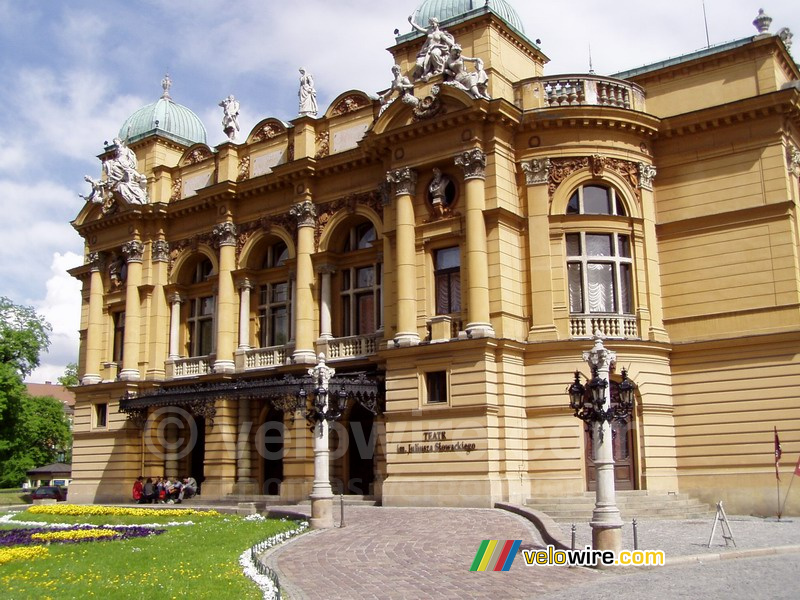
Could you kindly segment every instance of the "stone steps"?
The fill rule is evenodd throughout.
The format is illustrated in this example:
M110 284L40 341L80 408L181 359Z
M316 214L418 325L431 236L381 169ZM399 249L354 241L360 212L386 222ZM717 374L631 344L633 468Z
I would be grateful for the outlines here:
M626 520L647 518L654 519L683 519L706 518L714 514L709 506L684 494L679 494L636 490L634 491L619 491L616 496L622 519ZM577 495L564 497L544 496L529 498L526 502L527 507L543 512L558 522L571 522L591 519L595 501L594 491Z
M345 506L378 506L379 502L372 496L354 495L343 495L343 502ZM334 508L338 506L341 501L339 495L334 495L333 500ZM310 499L306 499L296 504L307 506L311 504Z

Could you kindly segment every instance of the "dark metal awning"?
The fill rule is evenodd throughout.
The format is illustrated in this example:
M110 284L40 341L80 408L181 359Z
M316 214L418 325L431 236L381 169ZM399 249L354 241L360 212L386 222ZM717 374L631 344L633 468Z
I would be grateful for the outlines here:
M164 386L139 394L127 392L120 400L119 410L134 420L145 418L149 408L175 406L186 408L194 414L210 419L212 423L216 412L214 404L217 399L268 399L278 410L286 410L292 406L291 402L301 396L301 389L305 392L304 396L314 391L316 382L309 374L299 377L287 374L282 377L246 379L231 381ZM329 392L340 394L359 403L374 414L378 413L378 401L382 394L382 376L375 372L352 372L334 375L329 382Z

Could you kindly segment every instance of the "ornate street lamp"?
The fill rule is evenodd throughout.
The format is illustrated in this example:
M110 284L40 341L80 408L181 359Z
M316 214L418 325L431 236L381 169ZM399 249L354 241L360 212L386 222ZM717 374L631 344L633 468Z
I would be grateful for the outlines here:
M614 466L611 430L611 423L615 421L626 423L631 416L634 404L636 385L628 378L626 369L622 371L622 382L618 385L618 400L612 406L609 382L610 367L616 360L616 354L604 347L602 337L599 332L595 334L595 344L591 351L584 352L583 357L592 369L592 377L585 386L580 381L580 374L576 370L573 381L567 390L574 416L582 420L593 436L594 462L597 472L596 502L592 517L593 545L594 549L619 551L621 547L621 532L622 522L615 498Z

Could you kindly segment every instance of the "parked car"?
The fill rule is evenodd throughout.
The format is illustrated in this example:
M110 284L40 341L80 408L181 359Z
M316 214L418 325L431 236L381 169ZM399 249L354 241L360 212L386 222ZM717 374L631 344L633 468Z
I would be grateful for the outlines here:
M66 501L67 497L67 489L60 486L41 486L32 492L31 496L32 500L47 499L54 499L58 501Z

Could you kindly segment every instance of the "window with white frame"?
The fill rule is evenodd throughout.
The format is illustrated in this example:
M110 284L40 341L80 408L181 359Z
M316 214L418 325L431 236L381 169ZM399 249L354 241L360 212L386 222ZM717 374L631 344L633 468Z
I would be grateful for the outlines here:
M629 236L620 234L580 232L566 234L568 282L570 312L574 314L598 313L613 314L632 314L632 270L630 240Z

